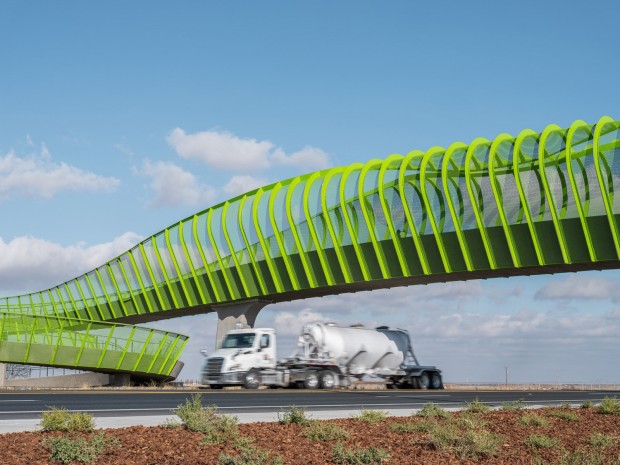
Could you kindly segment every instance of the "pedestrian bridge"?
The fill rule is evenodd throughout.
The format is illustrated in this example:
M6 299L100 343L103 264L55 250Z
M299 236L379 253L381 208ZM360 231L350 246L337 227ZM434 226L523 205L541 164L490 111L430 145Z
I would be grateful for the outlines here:
M516 136L501 134L493 140L478 138L468 144L457 142L446 148L438 147L316 172L272 184L226 201L173 224L118 257L81 276L43 291L0 299L0 361L128 373L157 378L175 377L178 358L187 340L186 336L139 327L131 324L212 311L237 318L240 312L257 312L264 303L423 283L620 267L620 122L604 116L595 125L576 120L568 129L550 125L539 133L526 129Z

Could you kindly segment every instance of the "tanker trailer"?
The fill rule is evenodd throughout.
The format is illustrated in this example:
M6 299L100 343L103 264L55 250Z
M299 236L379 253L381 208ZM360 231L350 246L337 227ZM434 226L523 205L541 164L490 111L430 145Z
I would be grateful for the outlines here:
M276 387L297 387L309 389L329 389L339 386L346 386L350 378L362 379L363 375L384 378L387 388L443 389L441 371L433 366L420 366L413 352L408 332L402 329L394 329L384 326L373 329L366 329L359 325L348 327L340 327L333 324L312 323L304 326L298 339L295 351L291 357L276 362L276 334L272 328L240 328L230 331L214 354L206 360L203 371L203 383L215 389L230 385L238 385L253 389L263 386Z
M326 384L325 378L330 370L333 374L334 381L344 385L349 377L360 379L364 376L379 377L385 379L387 388L442 389L441 370L434 366L421 366L414 354L408 332L403 329L391 329L385 325L374 329L367 329L360 325L341 327L333 324L313 323L304 326L298 339L296 351L292 357L280 363L284 366L289 366L298 369L307 368L318 364L322 365L318 378L321 385Z

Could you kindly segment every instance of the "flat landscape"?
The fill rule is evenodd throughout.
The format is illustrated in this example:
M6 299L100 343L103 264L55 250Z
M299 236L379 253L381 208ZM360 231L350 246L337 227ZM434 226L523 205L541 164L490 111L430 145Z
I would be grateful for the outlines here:
M429 402L417 415L405 417L388 417L378 410L363 410L353 418L321 421L312 420L312 415L293 407L281 415L280 422L240 424L198 403L188 403L178 412L183 421L155 427L136 427L89 431L74 425L67 431L47 431L12 433L0 435L1 464L23 465L90 462L94 464L122 465L197 464L233 465L388 464L515 464L602 465L620 463L620 403L614 399L607 399L600 405L585 404L580 407L562 406L527 410L518 402L508 403L499 409L490 411L486 405L476 401L468 403L464 411L449 413ZM71 444L76 445L80 461L71 461ZM50 430L62 423L55 420L46 422ZM92 449L96 452L90 456L79 454ZM50 459L53 452L66 453L56 456L57 460Z

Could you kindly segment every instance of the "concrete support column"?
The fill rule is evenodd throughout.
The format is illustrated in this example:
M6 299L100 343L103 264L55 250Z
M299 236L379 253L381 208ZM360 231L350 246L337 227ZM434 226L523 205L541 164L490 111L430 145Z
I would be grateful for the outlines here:
M6 364L4 363L0 363L0 387L2 387L6 385Z
M216 336L216 350L220 347L223 339L227 332L236 328L237 324L253 328L258 312L272 301L254 299L254 300L222 305L215 307L218 315L218 322Z

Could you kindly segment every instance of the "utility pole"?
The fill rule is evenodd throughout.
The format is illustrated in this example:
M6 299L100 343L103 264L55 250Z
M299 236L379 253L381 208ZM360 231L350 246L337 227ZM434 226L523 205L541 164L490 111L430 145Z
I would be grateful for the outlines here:
M505 366L505 385L507 389L508 386L508 368L509 367Z

